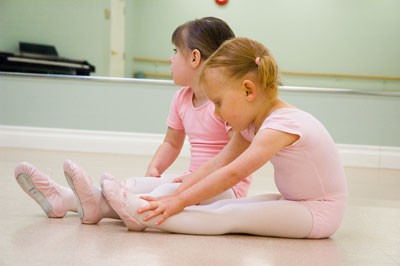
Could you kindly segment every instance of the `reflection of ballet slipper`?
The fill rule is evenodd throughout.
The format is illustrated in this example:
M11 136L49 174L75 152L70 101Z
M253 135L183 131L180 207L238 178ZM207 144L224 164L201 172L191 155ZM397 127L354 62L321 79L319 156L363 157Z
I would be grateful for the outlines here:
M113 180L105 179L102 184L102 188L103 194L106 199L110 205L113 209L119 216L124 222L128 229L128 230L139 231L143 231L146 227L139 223L139 221L135 218L139 215L135 212L132 216L126 211L127 199L127 193L128 195L127 187L123 185L117 181Z
M99 222L103 217L100 207L100 203L102 199L102 197L100 190L97 196L94 188L92 179L85 173L85 171L71 161L67 159L64 163L64 173L67 181L69 185L75 194L78 204L78 212L80 216L82 223L87 224L95 224Z
M39 204L48 217L53 218L60 218L66 215L67 210L66 205L63 199L56 183L48 176L43 173L38 169L34 166L25 162L21 162L23 163L18 164L15 170L15 177L17 181L23 190L33 199Z

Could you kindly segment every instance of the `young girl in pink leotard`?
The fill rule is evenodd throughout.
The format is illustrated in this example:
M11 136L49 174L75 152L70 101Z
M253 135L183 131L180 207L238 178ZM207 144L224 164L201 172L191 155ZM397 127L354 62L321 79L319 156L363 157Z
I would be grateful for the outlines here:
M175 175L163 175L164 171L175 161L181 150L186 134L190 140L191 149L190 166L186 174L191 173L201 165L218 154L228 142L230 138L228 132L230 128L225 125L223 121L214 114L214 106L197 86L197 77L204 62L224 41L234 37L234 33L224 21L213 17L207 17L186 23L178 27L173 34L172 41L175 47L175 53L170 57L172 74L176 85L186 86L174 95L167 123L168 127L164 141L159 147L148 167L146 177L131 178L126 181L126 185L132 193L156 196L166 195L175 191L183 178ZM84 170L68 159L64 164L64 171L71 189L57 184L49 177L32 165L27 163L22 163L15 169L15 176L18 182L27 194L36 200L49 217L63 217L68 211L79 212L83 223L91 224L99 222L103 217L120 218L113 210L104 199L101 192L93 183ZM246 178L241 182L212 199L202 203L209 203L219 199L242 197L246 196L250 182L250 178Z
M128 191L124 186L110 178L103 183L103 193L116 212L123 213L129 230L142 230L148 227L177 233L204 234L244 233L257 235L296 238L322 238L329 237L339 228L344 214L346 202L346 188L345 175L333 140L322 124L310 114L300 110L278 98L278 66L269 51L261 44L246 38L236 38L226 42L206 61L200 76L201 85L207 96L215 104L215 113L230 125L234 132L232 139L222 152L192 173L191 178L185 179L179 188L170 195L156 198L152 197L140 197ZM258 169L269 161L273 164L275 182L280 194L268 194L245 198L221 200L208 205L195 205L214 196L233 186Z

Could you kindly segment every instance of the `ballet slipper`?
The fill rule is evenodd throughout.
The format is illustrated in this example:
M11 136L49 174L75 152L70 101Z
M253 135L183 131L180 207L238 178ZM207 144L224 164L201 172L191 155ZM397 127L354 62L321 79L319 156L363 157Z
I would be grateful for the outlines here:
M136 184L136 180L133 178L129 178L124 181L124 186L126 187L127 191L133 192L135 188ZM106 180L110 180L118 182L122 185L115 177L108 173L104 173L100 178L99 180L100 186L101 187L105 179Z
M69 185L73 191L77 199L78 211L82 224L95 224L99 222L103 217L100 207L101 201L104 200L100 191L98 196L95 193L92 179L87 175L85 171L71 161L67 159L64 163L64 173L67 181Z
M16 180L23 190L33 199L39 204L48 217L53 218L60 218L64 217L67 211L66 205L59 190L58 189L58 185L48 176L43 173L38 169L34 166L26 162L21 162L15 169L15 176Z
M106 180L116 180L115 177L110 174L106 173L104 173L104 174L100 176L99 181L100 187L101 187L105 179Z
M104 179L102 186L102 191L104 196L110 205L123 221L128 229L132 231L143 231L146 227L141 224L137 219L137 215L134 212L132 216L127 212L126 208L127 202L127 193L129 193L127 190L128 188L122 184L115 180Z

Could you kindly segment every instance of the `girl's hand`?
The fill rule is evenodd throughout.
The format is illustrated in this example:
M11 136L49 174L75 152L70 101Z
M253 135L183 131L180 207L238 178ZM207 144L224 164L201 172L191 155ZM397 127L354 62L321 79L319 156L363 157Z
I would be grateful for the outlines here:
M158 197L146 196L140 196L140 198L150 202L151 201L159 201L171 198L177 195L173 193L168 195Z
M185 176L181 176L176 178L171 182L174 183L182 183Z
M171 182L176 183L184 183L186 181L191 179L192 177L192 175L190 174L185 174L187 175L180 176L176 178Z
M159 225L163 223L167 218L171 216L179 213L184 209L185 205L183 201L178 197L175 196L170 198L159 200L151 201L150 200L148 205L143 207L137 211L139 212L137 213L142 213L147 211L154 210L153 212L146 216L146 217L142 220L147 221L159 215L161 215L161 219L158 220L155 224L155 225Z
M145 176L152 177L161 177L161 175L158 170L159 169L153 168L149 168L147 171Z

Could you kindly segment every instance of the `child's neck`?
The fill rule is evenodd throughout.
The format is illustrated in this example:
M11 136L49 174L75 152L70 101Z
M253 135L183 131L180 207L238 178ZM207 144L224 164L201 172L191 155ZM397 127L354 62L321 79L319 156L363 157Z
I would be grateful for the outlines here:
M275 98L267 104L266 106L264 101L264 106L263 106L258 110L260 110L256 116L253 122L253 123L255 127L255 132L257 132L260 127L267 117L274 111L280 108L290 107L294 108L285 102L277 98Z
M194 107L198 107L204 104L208 101L208 99L205 94L202 90L197 90L194 88L192 88L193 92L193 96L192 101Z

